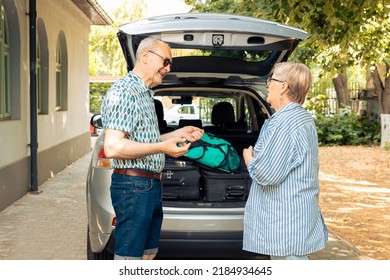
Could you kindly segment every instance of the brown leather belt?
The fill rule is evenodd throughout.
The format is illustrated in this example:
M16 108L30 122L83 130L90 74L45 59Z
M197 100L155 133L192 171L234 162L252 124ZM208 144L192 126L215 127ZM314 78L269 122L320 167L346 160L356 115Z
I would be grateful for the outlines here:
M132 169L114 169L114 173L115 173L128 176L135 176L147 178L152 179L156 179L161 180L163 175L163 173L158 173L149 171Z

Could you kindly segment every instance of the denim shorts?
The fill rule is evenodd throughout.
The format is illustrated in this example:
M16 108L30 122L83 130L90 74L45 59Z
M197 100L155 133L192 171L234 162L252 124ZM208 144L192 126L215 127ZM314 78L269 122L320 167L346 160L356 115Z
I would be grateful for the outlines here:
M112 203L117 218L115 230L115 247L114 251L116 258L139 259L145 254L156 254L158 250L160 234L163 216L162 207L162 184L160 180L131 176L122 175L113 173L110 191Z

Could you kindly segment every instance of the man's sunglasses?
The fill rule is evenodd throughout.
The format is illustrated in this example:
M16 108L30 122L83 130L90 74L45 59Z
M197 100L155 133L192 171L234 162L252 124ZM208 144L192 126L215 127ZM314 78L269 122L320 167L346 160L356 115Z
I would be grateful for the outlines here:
M172 70L172 68L173 64L171 60L169 58L165 57L164 57L153 51L149 50L148 50L149 52L154 54L158 56L162 59L163 59L163 66L166 67L169 65Z

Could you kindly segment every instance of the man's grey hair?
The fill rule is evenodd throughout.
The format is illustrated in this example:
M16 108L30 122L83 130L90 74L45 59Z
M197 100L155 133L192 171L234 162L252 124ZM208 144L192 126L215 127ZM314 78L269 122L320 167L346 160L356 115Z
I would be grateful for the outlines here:
M138 60L143 52L148 50L157 51L158 47L162 44L166 44L164 42L156 38L150 37L146 37L148 38L143 39L139 45L139 46L136 53L136 60Z

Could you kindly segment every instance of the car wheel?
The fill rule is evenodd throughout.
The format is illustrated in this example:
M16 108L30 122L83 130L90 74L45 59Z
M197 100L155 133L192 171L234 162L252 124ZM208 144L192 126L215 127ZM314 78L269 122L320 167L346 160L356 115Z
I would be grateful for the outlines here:
M92 252L90 242L89 233L89 229L88 227L87 234L87 259L90 260L112 260L114 259L114 255L110 252L105 249L102 252L98 253Z

